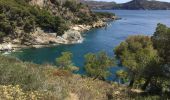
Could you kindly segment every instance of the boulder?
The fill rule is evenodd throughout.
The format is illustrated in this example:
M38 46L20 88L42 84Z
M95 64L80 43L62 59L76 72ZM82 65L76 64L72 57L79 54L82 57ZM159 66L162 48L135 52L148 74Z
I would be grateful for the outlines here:
M72 43L76 43L81 40L83 39L83 38L80 32L75 30L69 30L65 32L62 36L62 38L66 40L68 44Z

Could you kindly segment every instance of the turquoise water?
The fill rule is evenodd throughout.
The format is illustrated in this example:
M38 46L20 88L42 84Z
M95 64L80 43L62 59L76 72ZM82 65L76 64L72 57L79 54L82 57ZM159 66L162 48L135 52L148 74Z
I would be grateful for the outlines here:
M54 63L56 58L60 56L62 52L66 51L70 51L73 53L74 57L73 56L73 61L75 65L80 67L80 71L77 73L84 73L83 67L84 59L85 58L83 58L85 54L90 52L94 53L98 52L102 50L107 52L110 57L114 56L113 50L120 42L125 40L129 35L140 35L138 34L147 35L151 35L153 34L156 27L157 23L162 23L167 25L170 26L170 11L166 11L162 10L158 11L152 11L132 10L112 10L114 11L109 11L107 12L112 12L122 18L121 20L113 21L115 22L110 22L108 27L105 29L106 28L93 29L89 31L84 33L84 35L85 39L83 43L78 44L66 45L62 45L54 47L43 48L35 49L27 49L17 52L12 53L11 55L16 57L24 61L28 61L40 64L47 63L55 64ZM111 69L113 73L117 70L121 68L120 67L116 67Z

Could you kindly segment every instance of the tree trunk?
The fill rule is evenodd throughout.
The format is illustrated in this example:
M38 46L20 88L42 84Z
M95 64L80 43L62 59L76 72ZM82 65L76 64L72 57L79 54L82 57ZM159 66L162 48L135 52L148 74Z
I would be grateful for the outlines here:
M144 90L146 89L150 82L151 81L151 77L149 77L145 82L141 89Z
M97 76L92 79L95 80L101 75L95 75Z
M92 79L95 80L98 78L99 78L101 72Z
M134 79L133 78L130 82L129 87L132 88L134 83Z
M133 77L132 78L130 82L128 87L132 88L134 84L135 80L135 76Z

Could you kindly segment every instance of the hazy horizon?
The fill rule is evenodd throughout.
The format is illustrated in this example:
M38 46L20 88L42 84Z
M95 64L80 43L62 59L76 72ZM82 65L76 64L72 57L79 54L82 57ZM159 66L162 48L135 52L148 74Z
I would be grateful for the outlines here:
M110 2L113 1L119 3L124 3L132 0L93 0L96 1L106 1ZM158 1L170 2L170 0L155 0Z

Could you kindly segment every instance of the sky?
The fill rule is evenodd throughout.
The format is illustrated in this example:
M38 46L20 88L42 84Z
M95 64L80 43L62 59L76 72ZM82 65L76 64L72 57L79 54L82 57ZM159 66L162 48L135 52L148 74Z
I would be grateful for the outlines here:
M124 3L132 0L94 0L97 1L114 1L118 3ZM156 0L159 1L163 1L170 2L170 0Z

